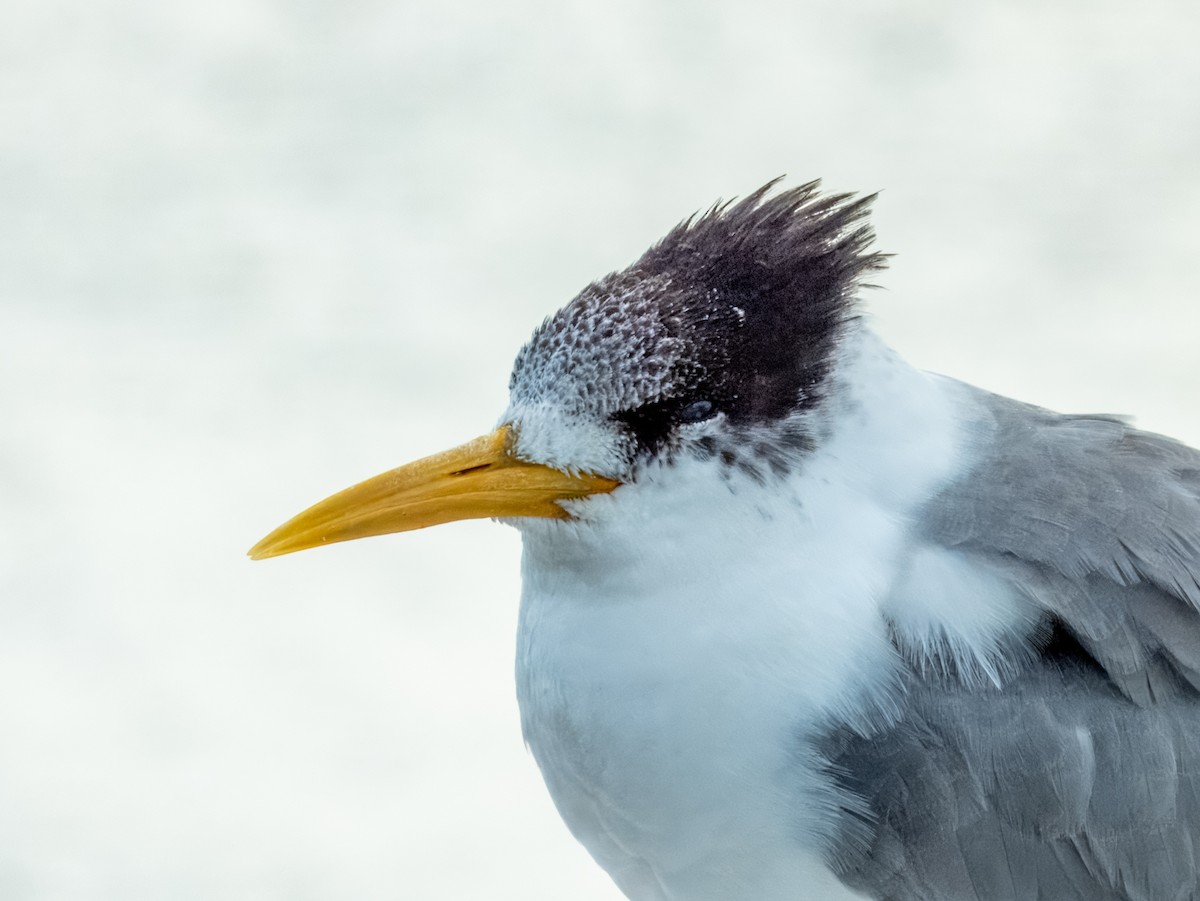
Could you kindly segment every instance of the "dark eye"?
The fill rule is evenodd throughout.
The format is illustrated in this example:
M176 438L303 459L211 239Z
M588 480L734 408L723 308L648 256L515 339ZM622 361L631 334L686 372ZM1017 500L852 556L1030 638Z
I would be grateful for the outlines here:
M707 400L700 399L691 402L682 407L675 416L679 423L697 423L711 418L716 412L714 404Z
M639 407L611 414L611 419L625 424L641 451L653 454L669 439L679 425L703 422L717 413L716 405L708 400L700 399L681 404L678 400L668 398L647 403Z

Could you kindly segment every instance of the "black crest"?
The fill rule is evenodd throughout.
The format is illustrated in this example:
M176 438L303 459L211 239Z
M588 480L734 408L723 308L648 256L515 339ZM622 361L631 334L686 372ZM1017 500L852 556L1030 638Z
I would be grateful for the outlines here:
M595 281L536 330L515 361L510 388L517 402L550 403L564 412L607 418L624 424L635 454L656 455L661 448L676 445L688 426L720 415L734 428L757 423L774 423L819 403L845 325L854 315L854 293L864 274L882 268L886 256L870 250L873 235L865 220L872 198L819 194L817 181L771 196L773 181L738 202L720 203L678 225L630 267ZM780 434L799 434L793 422Z
M739 201L720 203L678 225L629 269L628 274L669 279L671 300L662 306L670 330L691 340L690 371L677 373L689 399L704 396L737 422L770 420L816 402L842 326L853 315L854 291L863 275L884 267L886 255L869 250L874 234L865 220L874 195L860 198L847 194L820 195L817 180L770 197L776 179Z

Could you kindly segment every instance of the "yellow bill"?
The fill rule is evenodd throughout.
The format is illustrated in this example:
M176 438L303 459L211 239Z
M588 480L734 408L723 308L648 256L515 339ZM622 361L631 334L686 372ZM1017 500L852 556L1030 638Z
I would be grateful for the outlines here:
M247 552L252 559L272 557L323 545L366 537L416 529L456 520L497 517L570 518L558 502L612 491L620 483L601 476L589 474L573 475L539 464L519 460L510 454L511 435L507 426L448 451L425 458L377 476L338 493L305 510L267 535Z

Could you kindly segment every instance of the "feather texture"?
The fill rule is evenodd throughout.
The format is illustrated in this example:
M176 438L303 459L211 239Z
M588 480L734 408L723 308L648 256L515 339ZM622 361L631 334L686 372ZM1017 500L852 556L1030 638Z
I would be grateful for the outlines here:
M903 715L892 728L868 738L847 729L831 731L824 748L834 776L850 794L866 801L874 834L866 850L843 841L836 859L847 884L886 901L1182 901L1200 896L1197 878L1200 808L1200 453L1173 440L1136 430L1116 418L1060 415L958 384L974 465L931 500L920 517L920 542L953 552L970 567L1006 582L1025 597L1046 624L1032 651L1006 680L972 681L947 668L910 670Z

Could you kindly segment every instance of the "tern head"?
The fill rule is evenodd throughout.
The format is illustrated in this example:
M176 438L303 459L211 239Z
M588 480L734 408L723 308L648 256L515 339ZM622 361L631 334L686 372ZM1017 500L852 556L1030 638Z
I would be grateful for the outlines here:
M469 518L564 519L586 515L587 498L654 479L683 456L741 470L759 481L785 472L819 441L819 413L842 334L855 313L855 294L864 275L883 266L884 255L871 251L872 232L864 220L873 197L821 194L815 182L773 195L773 181L738 202L720 203L678 225L631 266L596 281L540 326L517 356L510 382L510 403L496 431L461 446L377 476L314 505L268 535L249 552L253 558L275 556L320 545Z

